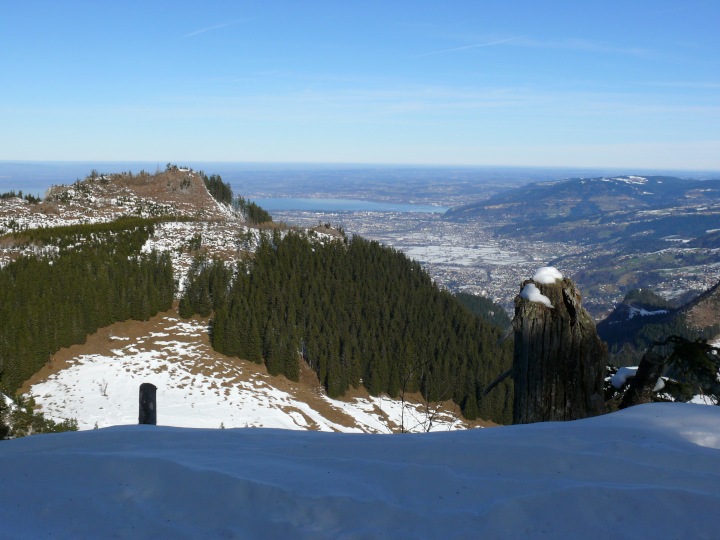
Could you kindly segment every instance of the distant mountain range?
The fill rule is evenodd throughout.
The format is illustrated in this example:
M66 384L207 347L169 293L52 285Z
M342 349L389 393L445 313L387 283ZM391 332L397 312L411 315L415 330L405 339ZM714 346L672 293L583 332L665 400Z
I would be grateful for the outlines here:
M656 288L662 282L666 295L677 295L692 289L698 294L709 285L688 285L685 275L707 274L709 269L720 262L720 180L689 180L666 176L620 176L613 177L580 178L532 184L498 194L484 201L453 208L444 215L445 219L458 221L483 220L501 237L572 244L574 248L546 263L563 268L564 272L573 276L585 294L591 297L589 308L597 313L604 306L611 305L633 288Z
M607 178L577 178L561 181L537 183L499 194L486 201L462 206L449 210L445 215L445 219L460 220L483 216L505 223L500 231L536 235L547 235L557 240L569 227L581 233L585 240L605 241L622 237L650 236L654 241L666 236L690 237L697 242L710 239L714 247L720 246L719 231L708 227L720 227L720 222L714 221L720 214L720 180L697 181L664 176L643 177L637 176Z
M592 216L599 213L680 206L695 206L699 203L716 203L720 197L720 180L688 180L675 177L663 176L644 177L631 175L619 177L575 178L559 181L532 183L526 186L501 193L483 202L465 205L448 211L446 217L456 219L471 217L479 212L509 219L518 218L575 218Z

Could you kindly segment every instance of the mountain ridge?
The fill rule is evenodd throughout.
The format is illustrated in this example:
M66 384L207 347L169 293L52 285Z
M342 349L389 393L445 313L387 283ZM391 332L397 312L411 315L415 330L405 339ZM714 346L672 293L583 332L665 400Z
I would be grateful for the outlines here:
M539 182L498 194L485 201L459 206L445 213L446 219L467 219L480 212L501 219L517 218L521 217L525 220L572 218L588 217L607 212L646 209L660 209L673 206L668 200L678 201L679 196L687 200L688 204L715 203L720 199L720 180L688 180L667 176L630 176L618 177L575 178L548 182Z
M1 201L0 214L6 234L2 238L4 267L20 274L32 287L32 276L23 273L23 260L32 260L37 265L58 269L53 263L57 259L64 261L67 253L75 253L74 261L82 260L84 249L101 249L91 257L97 262L108 249L122 260L156 260L161 252L164 277L171 267L175 285L175 300L183 296L187 283L187 277L193 268L200 270L216 259L224 265L242 264L243 271L250 272L257 257L255 251L260 245L271 252L279 247L282 238L293 238L306 243L309 251L328 245L333 246L328 253L343 252L350 243L343 234L320 227L313 229L289 231L283 225L271 224L259 226L249 223L229 206L219 203L210 197L204 175L187 169L168 165L168 169L155 175L123 173L108 175L93 173L85 180L51 189L44 200L34 205L18 198ZM154 296L151 270L132 268L130 272L139 272L138 276L125 276L133 280L142 280L148 290L143 298L132 298L138 291L118 294L124 304L119 308L102 306L102 314L82 313L88 327L66 329L62 326L73 326L77 308L72 298L64 298L61 288L51 293L62 302L63 312L61 328L50 327L50 337L44 336L40 328L31 327L31 336L14 345L11 354L16 355L26 343L40 342L51 351L58 345L82 342L84 332L92 332L98 321L106 322L121 321L129 312L142 320L152 317L156 309L167 309L166 304L148 303L146 299ZM358 354L360 344L353 345L343 333L341 338L346 345L341 359L335 358L335 343L314 345L313 361L319 365L343 366L351 348ZM455 381L451 390L432 388L434 399L457 400L469 412L477 413L476 391L472 388L454 387L461 383ZM432 367L423 364L415 377L412 388L404 386L396 380L391 393L396 394L401 388L404 396L421 389L427 393ZM435 323L435 327L448 333L444 346L439 343L432 346L431 355L442 357L442 351L449 346L472 344L465 335L458 337L451 335L458 330ZM278 327L278 321L285 324L286 310L274 298L269 321L259 321L257 328L263 333ZM130 235L135 239L120 252L104 240L124 227L139 231ZM474 344L481 349L473 353L467 369L472 377L479 368L478 359L495 358L484 345ZM282 349L291 351L302 331L291 328ZM10 383L15 386L29 375L26 365L23 370L13 371ZM86 301L95 306L98 291L94 288L92 295L83 295L81 288L72 294L88 297ZM363 376L356 371L350 385L343 383L343 390L362 382ZM412 264L407 276L421 277L422 272L418 264ZM95 283L84 278L81 263L75 285ZM385 256L394 259L405 259L400 253L385 248ZM436 301L442 306L453 304L453 299L448 295ZM458 313L461 318L470 321L474 316L462 308ZM435 377L451 380L450 374L441 374L448 369L445 364ZM430 287L429 278L412 281L426 288ZM317 328L313 327L311 344L319 344ZM69 334L61 341L55 340L53 332L61 332ZM44 361L40 347L34 361L39 365ZM331 388L331 378L322 375L325 388ZM53 314L46 309L43 316L52 324ZM484 378L496 376L492 373L483 375L473 384L480 384ZM388 350L382 349L383 358L375 362L387 362ZM347 276L365 273L345 268ZM263 355L271 354L265 339ZM10 302L25 302L22 298L13 298ZM164 303L168 292L165 283L163 297ZM384 377L382 368L375 378ZM95 273L104 276L105 272L101 269ZM475 324L464 325L471 331ZM54 243L62 237L62 246ZM402 330L403 326L396 324L393 328ZM368 314L359 321L364 325ZM384 383L379 381L377 388L382 389ZM386 322L376 324L379 330ZM114 285L101 285L117 290ZM298 342L299 350L307 350ZM268 360L247 356L253 360ZM407 405L403 399L402 410ZM358 295L351 296L354 302ZM292 263L288 271L292 274Z

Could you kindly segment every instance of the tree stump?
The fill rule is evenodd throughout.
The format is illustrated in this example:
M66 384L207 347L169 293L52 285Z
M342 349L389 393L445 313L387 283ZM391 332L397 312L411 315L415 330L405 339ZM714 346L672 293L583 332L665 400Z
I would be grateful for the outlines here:
M156 390L158 389L152 383L144 383L140 385L139 396L139 424L143 424L156 425L157 421Z
M597 335L594 321L581 304L581 296L570 279L560 277L551 282L528 280L522 284L522 292L515 298L514 333L514 357L513 361L514 393L513 424L520 424L547 421L566 421L597 415L603 413L603 381L607 356L607 348Z
M643 356L634 377L632 378L619 407L621 409L640 404L649 403L653 401L654 389L665 367L665 359L650 349Z

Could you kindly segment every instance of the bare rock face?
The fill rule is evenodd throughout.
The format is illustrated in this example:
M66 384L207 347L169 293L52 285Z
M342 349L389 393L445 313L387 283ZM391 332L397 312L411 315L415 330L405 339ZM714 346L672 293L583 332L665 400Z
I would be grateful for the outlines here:
M546 268L538 271L532 280L524 281L521 293L515 298L514 333L514 402L513 423L517 424L547 421L561 421L578 419L601 414L603 410L603 379L607 356L607 348L597 335L594 321L581 304L581 296L571 280L563 277L553 268Z

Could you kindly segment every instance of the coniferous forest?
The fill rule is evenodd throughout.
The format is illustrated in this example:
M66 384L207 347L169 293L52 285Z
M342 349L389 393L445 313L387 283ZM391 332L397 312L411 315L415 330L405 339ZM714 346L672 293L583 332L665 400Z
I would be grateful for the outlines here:
M255 224L260 224L273 221L271 215L260 206L253 202L248 200L241 196L240 196L233 200L233 205L235 209L244 215L248 222Z
M203 179L206 187L213 198L220 202L228 205L232 203L233 195L230 184L223 181L220 175L213 174L209 178L207 175L203 175Z
M221 262L197 261L181 302L182 316L215 310L211 325L212 346L221 353L266 364L269 373L299 379L299 361L305 361L315 372L331 397L338 397L352 387L364 386L373 396L384 393L396 398L401 393L418 391L429 401L455 400L469 420L480 417L507 424L511 418L512 385L505 383L481 400L483 390L512 364L511 344L497 345L503 330L473 314L451 294L438 288L418 264L396 250L359 238L319 241L293 231L283 236L276 232L264 235L254 257L240 264L234 278Z
M108 224L83 225L32 230L12 235L10 241L40 246L50 237L59 250L43 257L23 257L0 269L0 384L3 390L11 393L46 363L51 355L61 348L84 342L87 336L103 326L129 319L146 320L160 311L170 309L173 300L174 286L171 261L168 254L142 254L139 250L153 231L153 221L138 218L121 220Z

